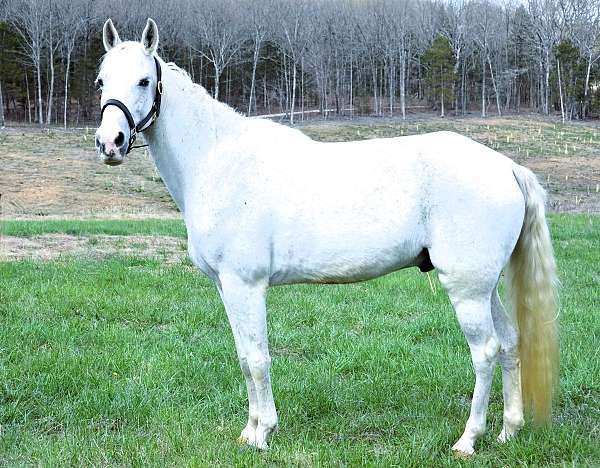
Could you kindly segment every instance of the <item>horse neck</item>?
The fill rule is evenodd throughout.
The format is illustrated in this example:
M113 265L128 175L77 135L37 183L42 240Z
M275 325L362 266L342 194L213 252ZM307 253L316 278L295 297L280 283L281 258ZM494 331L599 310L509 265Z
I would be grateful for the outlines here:
M172 69L161 61L163 72L162 78L164 91L162 98L160 115L156 122L144 134L156 165L167 188L181 211L185 215L186 198L192 188L196 194L202 190L202 175L210 172L207 166L214 163L218 156L213 150L218 142L226 138L235 137L242 129L244 117L238 114L228 106L214 99L200 86L195 84L181 72Z

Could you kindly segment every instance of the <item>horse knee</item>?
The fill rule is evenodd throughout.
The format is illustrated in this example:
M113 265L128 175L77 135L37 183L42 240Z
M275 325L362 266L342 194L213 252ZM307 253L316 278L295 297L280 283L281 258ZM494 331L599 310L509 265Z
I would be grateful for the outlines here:
M489 336L484 342L477 345L472 345L471 348L473 366L477 374L491 375L497 360L500 349L500 344L498 340L495 336Z
M270 356L266 355L266 356L261 353L255 354L249 354L246 359L249 372L251 374L252 378L259 381L263 381L267 377L268 377L271 365L271 360Z

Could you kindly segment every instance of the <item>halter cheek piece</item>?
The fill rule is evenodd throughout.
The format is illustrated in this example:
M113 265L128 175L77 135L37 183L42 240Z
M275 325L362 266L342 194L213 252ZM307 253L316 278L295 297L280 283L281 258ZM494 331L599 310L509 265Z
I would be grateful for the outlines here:
M154 101L148 114L136 125L132 116L126 105L116 99L110 99L106 101L101 110L101 120L105 109L109 106L116 106L123 112L128 122L130 133L128 148L126 154L130 153L132 149L137 148L148 146L146 145L133 146L133 144L136 140L138 133L142 132L153 125L153 124L159 116L160 112L163 89L161 78L161 68L158 59L154 57L156 68L156 74L157 78Z

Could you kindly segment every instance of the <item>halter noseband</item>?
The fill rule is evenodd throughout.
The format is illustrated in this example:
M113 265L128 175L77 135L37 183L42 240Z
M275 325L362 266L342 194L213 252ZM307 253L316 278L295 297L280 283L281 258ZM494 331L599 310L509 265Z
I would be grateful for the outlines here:
M155 98L149 113L136 125L132 116L126 105L116 99L110 99L106 101L101 110L101 120L106 107L113 105L117 107L124 113L128 123L130 131L130 135L128 147L126 154L129 154L133 148L138 148L143 146L138 146L134 147L133 144L137 138L137 134L142 132L153 125L153 124L159 116L160 112L163 89L161 78L161 69L160 64L157 58L153 57L155 62L157 79L155 91Z

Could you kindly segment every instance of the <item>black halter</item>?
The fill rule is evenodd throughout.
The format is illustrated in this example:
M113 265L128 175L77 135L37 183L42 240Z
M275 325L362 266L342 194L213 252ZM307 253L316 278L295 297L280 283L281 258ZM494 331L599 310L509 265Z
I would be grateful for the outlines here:
M130 135L128 147L126 155L130 153L132 149L146 146L148 145L133 146L138 133L142 132L151 126L159 116L160 112L163 89L161 78L161 68L158 59L154 57L157 78L154 101L148 114L136 125L130 112L125 104L116 99L110 99L106 101L101 110L101 120L105 109L107 107L112 105L118 107L124 114L128 122L130 130Z

